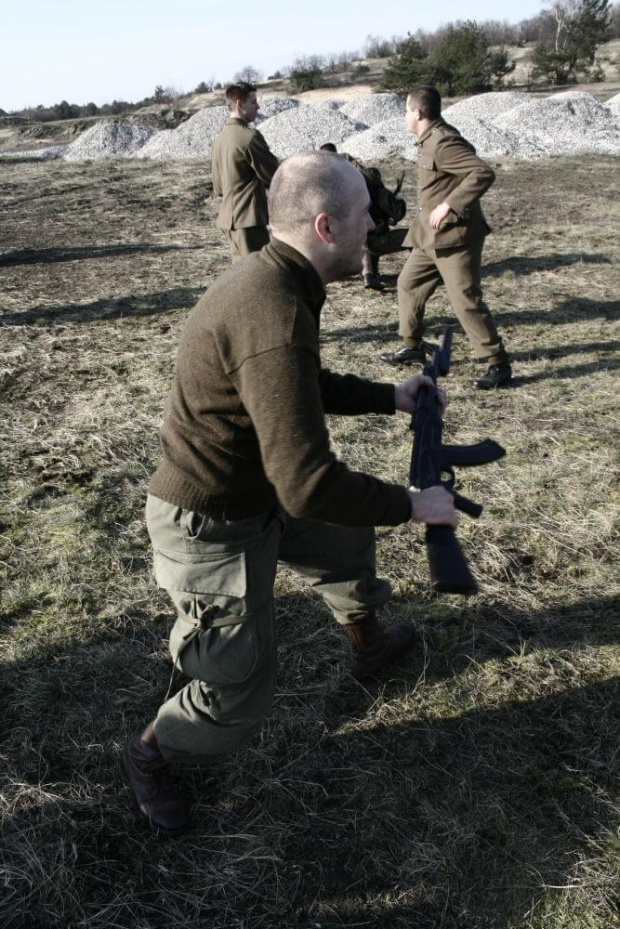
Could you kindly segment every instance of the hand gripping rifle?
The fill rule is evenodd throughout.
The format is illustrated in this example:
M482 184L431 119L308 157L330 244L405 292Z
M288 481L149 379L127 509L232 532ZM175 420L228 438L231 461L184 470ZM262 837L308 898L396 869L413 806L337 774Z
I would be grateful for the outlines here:
M442 485L453 494L455 507L476 519L481 515L484 507L454 492L455 475L454 466L477 466L501 459L505 454L505 449L491 439L469 446L442 445L443 422L441 406L437 390L437 377L447 375L450 365L451 330L445 328L441 347L435 349L433 360L425 366L423 373L431 378L435 387L421 386L416 396L416 408L409 427L415 432L410 472L410 484L421 490L434 485ZM432 586L436 592L470 594L477 592L477 585L453 528L446 525L427 525L425 538ZM442 474L448 474L448 480L442 480Z

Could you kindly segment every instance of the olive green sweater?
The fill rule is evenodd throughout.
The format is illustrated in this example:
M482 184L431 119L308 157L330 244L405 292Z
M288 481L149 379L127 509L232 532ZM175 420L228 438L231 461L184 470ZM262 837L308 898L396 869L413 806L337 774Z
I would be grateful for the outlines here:
M331 451L325 414L395 413L394 385L376 383L351 375L340 376L321 367L319 347L319 319L326 292L314 267L294 249L274 239L267 247L238 262L212 285L189 315L180 343L173 386L168 400L161 437L163 458L149 485L150 493L175 505L219 518L235 519L256 515L280 503L290 515L346 525L384 525L404 523L410 516L410 500L404 487L387 484L373 477L349 470Z

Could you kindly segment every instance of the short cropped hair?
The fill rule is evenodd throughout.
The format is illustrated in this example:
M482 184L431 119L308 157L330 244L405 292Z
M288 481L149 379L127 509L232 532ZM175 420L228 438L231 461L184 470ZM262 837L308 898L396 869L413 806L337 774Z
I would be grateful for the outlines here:
M285 160L275 173L269 191L269 212L271 225L278 231L297 231L312 222L317 215L324 212L337 219L347 219L351 206L351 185L345 180L349 171L360 177L359 172L339 155L326 151L316 151L296 154Z
M407 98L407 104L410 109L417 108L425 118L432 120L438 119L441 114L441 97L437 88L432 85L422 85L411 92Z
M256 92L257 88L249 83L238 83L229 85L225 90L225 96L226 102L229 108L233 109L237 102L246 100L250 95L251 93Z

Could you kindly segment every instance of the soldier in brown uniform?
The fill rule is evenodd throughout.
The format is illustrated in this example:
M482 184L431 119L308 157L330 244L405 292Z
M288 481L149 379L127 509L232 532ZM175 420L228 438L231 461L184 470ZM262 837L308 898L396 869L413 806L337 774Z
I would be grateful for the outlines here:
M369 213L375 226L368 234L362 258L362 272L365 288L381 291L385 289L379 273L379 261L381 255L395 253L403 248L403 230L394 231L391 227L396 226L406 215L406 202L399 196L401 180L394 192L390 191L383 182L379 169L375 167L367 167L347 153L343 152L339 154L360 171L366 183L371 202ZM328 142L320 146L320 151L337 153L336 144Z
M355 677L370 676L405 653L415 640L413 626L402 622L382 629L375 612L390 598L390 584L376 575L374 526L411 522L457 525L453 497L440 485L417 492L349 469L331 449L325 414L413 413L418 388L431 380L419 374L396 386L332 372L321 366L319 328L326 284L361 271L361 252L372 223L366 186L359 172L339 156L306 152L287 160L276 174L270 196L273 239L261 251L234 263L209 289L191 313L182 338L162 432L162 460L148 487L147 524L154 548L154 572L159 585L168 590L178 613L169 644L175 665L187 676L180 689L162 704L155 719L123 747L121 771L139 814L160 831L176 835L189 825L189 810L178 790L165 782L165 770L169 762L208 763L214 756L236 751L252 737L271 707L275 691L277 655L273 591L278 560L289 564L320 592L353 645Z
M234 259L259 250L269 241L267 200L266 191L279 164L260 132L250 127L259 110L256 88L249 84L233 84L226 89L225 96L231 115L227 120L223 130L215 141L212 151L212 178L215 195L223 197L216 224L224 230L229 240Z
M399 331L404 343L401 348L381 355L382 360L395 364L425 363L426 357L422 337L425 305L439 284L444 283L454 310L472 345L475 357L488 361L488 371L474 382L479 390L507 385L512 378L509 359L490 312L483 300L481 286L481 258L485 237L490 231L480 205L480 199L496 178L492 169L476 155L473 146L441 118L441 97L433 86L422 86L408 96L406 118L409 131L418 135L418 209L404 245L414 248L398 279Z

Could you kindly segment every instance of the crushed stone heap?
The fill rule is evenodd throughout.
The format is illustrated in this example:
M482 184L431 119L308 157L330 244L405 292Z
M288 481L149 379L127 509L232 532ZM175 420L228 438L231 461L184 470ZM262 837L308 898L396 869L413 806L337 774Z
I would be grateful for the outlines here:
M348 101L341 108L342 113L352 119L372 127L387 120L398 117L404 121L405 109L405 101L396 94L385 93L365 94Z
M527 136L520 133L517 127L513 130L500 128L496 123L466 111L454 114L446 111L445 120L459 130L463 136L472 143L481 157L514 157L528 159L543 157L546 153L545 148Z
M313 150L328 142L338 143L355 133L368 128L365 124L350 119L338 110L321 105L313 106L301 104L298 108L289 110L272 117L260 125L260 130L272 151L278 158L285 158L297 152Z
M543 99L534 98L500 114L494 122L498 127L519 133L542 149L542 155L573 155L589 153L604 154L620 154L620 123L608 107L586 92L568 91Z
M620 118L620 92L614 96L606 101L605 104L611 111L616 118Z
M530 159L561 155L577 155L589 153L620 155L620 93L603 104L588 93L572 90L543 98L520 92L499 92L480 94L445 108L442 116L469 139L482 157L508 157ZM257 124L273 152L281 159L300 151L314 150L326 142L332 142L342 151L369 165L393 157L413 161L417 158L416 138L406 131L403 100L393 94L365 94L345 101L334 98L311 104L287 97L260 97L263 118ZM228 107L217 106L201 110L176 129L159 131L134 124L103 122L92 127L65 149L66 160L94 159L114 156L158 159L191 158L210 159L212 145L228 117ZM58 157L60 153L51 152L47 157Z
M23 159L55 160L63 157L64 153L69 145L60 143L59 145L48 146L35 149L16 149L0 151L0 157L5 157Z
M98 122L79 136L74 142L67 146L63 158L68 161L75 161L96 160L108 157L126 157L133 154L138 150L156 133L156 129L115 122Z
M259 115L266 119L288 110L297 108L301 105L300 101L295 98L285 97L259 97L260 111Z
M415 160L417 156L416 137L407 131L403 116L397 116L375 124L367 130L348 137L337 149L350 155L365 164L371 165L377 161L381 161L393 156L403 157L408 160Z
M163 159L174 158L180 159L187 158L210 158L213 142L222 129L229 114L228 108L224 106L218 106L200 110L193 116L175 129L160 131L134 155L139 158Z

